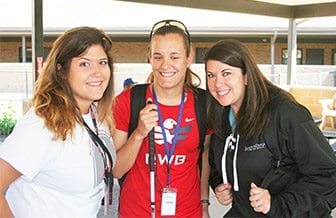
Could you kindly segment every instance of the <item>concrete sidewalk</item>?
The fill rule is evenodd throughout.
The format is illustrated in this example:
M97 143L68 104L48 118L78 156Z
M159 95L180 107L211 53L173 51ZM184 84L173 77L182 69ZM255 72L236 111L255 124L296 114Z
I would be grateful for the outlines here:
M119 192L119 187L118 182L115 178L114 184L113 197L113 202L111 207L110 208L110 212L108 216L104 216L104 209L103 206L99 212L98 217L99 218L118 218L118 212ZM230 207L224 206L218 203L216 198L214 194L210 188L210 194L209 198L210 202L209 212L211 218L218 218L223 217L223 216L227 211ZM332 218L336 218L336 210L335 208L332 212Z

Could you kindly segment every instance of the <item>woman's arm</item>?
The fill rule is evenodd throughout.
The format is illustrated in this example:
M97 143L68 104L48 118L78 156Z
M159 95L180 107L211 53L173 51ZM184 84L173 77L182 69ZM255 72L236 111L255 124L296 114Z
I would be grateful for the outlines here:
M269 213L270 216L296 216L300 214L306 213L317 206L324 208L327 211L326 203L328 199L336 199L336 157L327 141L319 129L313 121L309 112L301 106L295 106L286 104L280 107L286 107L290 113L283 113L280 120L281 134L279 135L281 148L284 153L285 158L290 158L297 169L299 173L299 179L289 186L280 194L271 196L271 209Z
M128 133L120 130L116 130L113 136L113 140L115 145L118 150L117 151L117 156L115 165L113 169L113 176L117 178L121 178L133 165L136 159L141 146L144 139L143 137L138 135L136 131L136 130L132 133L130 137L128 139Z
M210 139L210 135L207 135L205 138L204 145L204 149L202 155L202 163L201 182L201 200L209 200L209 181L210 169L209 162L208 157L209 159L209 149ZM203 218L208 217L209 217L209 212L208 208L209 206L206 202L202 202L202 208Z
M117 178L121 178L133 165L136 159L144 139L145 139L150 131L155 125L158 119L158 115L156 109L156 104L147 104L139 113L139 118L137 127L128 138L128 133L118 129L116 129L112 137L117 150L117 154L116 163L113 169L113 175Z
M0 217L14 217L14 216L10 209L5 197L5 192L9 185L19 177L21 176L21 173L14 168L8 163L2 159L0 157Z

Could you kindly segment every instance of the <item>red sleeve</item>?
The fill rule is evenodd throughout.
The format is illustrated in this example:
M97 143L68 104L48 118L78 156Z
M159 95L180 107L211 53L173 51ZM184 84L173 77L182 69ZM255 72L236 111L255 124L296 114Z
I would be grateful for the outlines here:
M123 131L128 132L129 123L130 117L130 89L122 92L117 96L115 100L115 104L113 108L113 114L116 127L116 129Z

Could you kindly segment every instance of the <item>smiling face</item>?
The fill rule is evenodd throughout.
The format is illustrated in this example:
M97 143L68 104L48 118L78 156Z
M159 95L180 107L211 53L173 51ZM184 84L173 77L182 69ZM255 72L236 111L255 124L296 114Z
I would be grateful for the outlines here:
M149 55L149 59L152 66L153 74L154 78L155 88L162 89L169 89L178 87L183 89L187 68L191 65L192 61L192 55L187 56L187 53L182 36L178 34L174 33L169 33L164 35L154 35L151 41L151 50Z
M108 85L109 79L111 75L111 71L108 64L108 59L106 54L103 49L100 45L91 45L85 52L79 56L72 59L69 71L68 81L74 97L76 101L81 113L87 113L89 106L93 101L98 100L103 96L105 90Z
M235 114L237 114L242 103L244 98L247 81L241 69L236 67L231 66L215 60L208 60L206 64L206 72L208 89L211 95L223 106L231 106Z

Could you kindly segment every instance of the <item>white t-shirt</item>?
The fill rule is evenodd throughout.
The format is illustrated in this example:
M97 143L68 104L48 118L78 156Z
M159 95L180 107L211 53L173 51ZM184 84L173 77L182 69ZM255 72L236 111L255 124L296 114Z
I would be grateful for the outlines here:
M16 217L33 218L52 218L73 217L88 218L96 217L104 194L103 168L103 164L101 156L95 145L84 127L77 125L73 137L65 141L57 140L52 140L52 133L45 127L42 119L36 115L34 109L30 109L17 123L13 131L0 146L0 157L23 174L11 184L6 192L6 198L12 211ZM115 163L116 155L112 140L106 128L99 125L99 135L109 149ZM92 121L89 114L82 116L92 128Z

